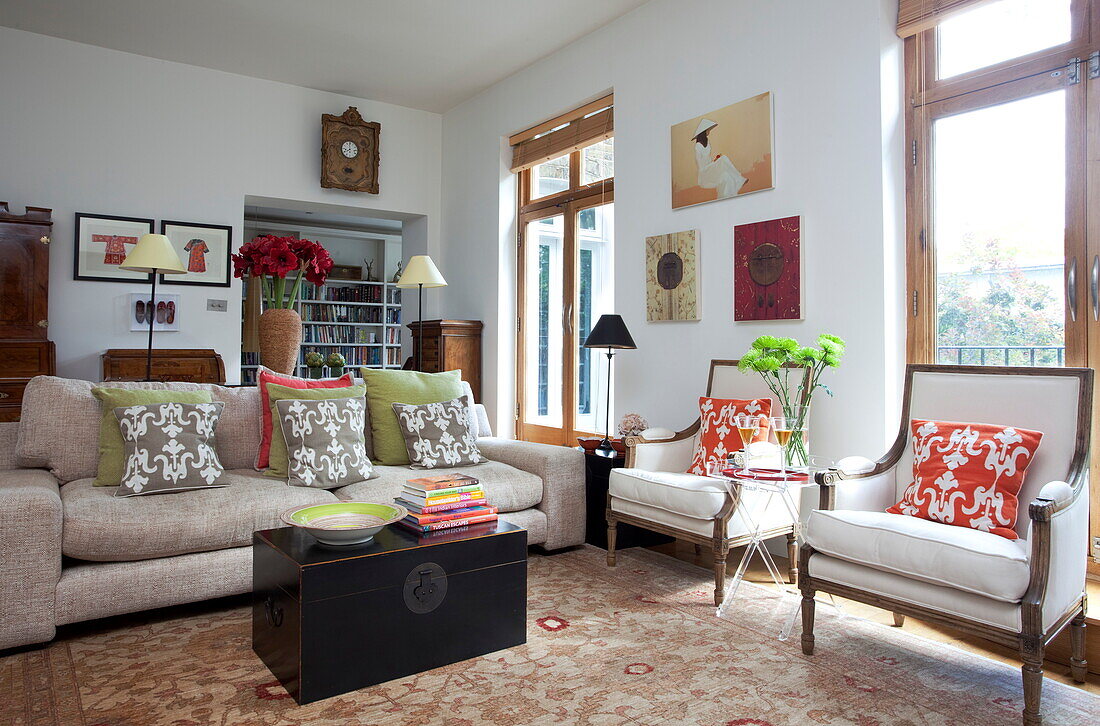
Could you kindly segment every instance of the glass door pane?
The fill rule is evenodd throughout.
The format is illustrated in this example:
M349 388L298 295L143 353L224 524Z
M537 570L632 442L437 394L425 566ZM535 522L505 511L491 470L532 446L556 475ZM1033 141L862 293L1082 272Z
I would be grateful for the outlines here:
M1065 364L1065 300L1064 293L1067 119L1065 90L1060 90L942 118L933 123L932 188L936 262L937 362L950 364L1059 366Z
M564 216L557 215L528 223L525 238L525 318L523 322L525 367L524 384L524 422L549 427L561 427L563 423L563 405L562 358L563 344Z
M578 253L577 308L577 329L575 358L577 390L575 428L579 431L604 433L609 380L606 351L583 348L583 344L600 315L614 312L613 287L613 258L614 224L613 203L579 210L577 214L576 236ZM611 411L611 425L614 433L615 417Z

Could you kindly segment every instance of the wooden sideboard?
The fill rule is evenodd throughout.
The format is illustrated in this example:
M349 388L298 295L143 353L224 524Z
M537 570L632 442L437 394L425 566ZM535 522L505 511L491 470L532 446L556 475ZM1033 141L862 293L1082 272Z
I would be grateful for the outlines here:
M53 375L55 371L55 349L47 334L48 322L49 247L52 233L51 209L27 206L24 215L11 214L7 202L0 202L0 421L15 421L19 419L24 388L31 378L38 375Z
M415 368L422 347L423 353L422 372L439 372L461 368L463 379L470 384L476 400L481 400L481 339L483 322L474 320L431 320L421 323L415 322L407 324L413 336L413 351L410 365Z
M155 381L225 384L225 370L223 360L216 351L208 349L153 349L152 376ZM103 381L142 381L146 379L147 349L110 349L101 355Z

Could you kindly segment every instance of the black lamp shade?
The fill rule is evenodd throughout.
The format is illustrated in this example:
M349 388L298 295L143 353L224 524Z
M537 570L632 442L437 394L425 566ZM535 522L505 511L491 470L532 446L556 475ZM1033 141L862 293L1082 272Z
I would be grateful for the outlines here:
M613 314L606 314L601 316L584 342L583 347L592 348L636 349L636 345L629 332L621 316Z

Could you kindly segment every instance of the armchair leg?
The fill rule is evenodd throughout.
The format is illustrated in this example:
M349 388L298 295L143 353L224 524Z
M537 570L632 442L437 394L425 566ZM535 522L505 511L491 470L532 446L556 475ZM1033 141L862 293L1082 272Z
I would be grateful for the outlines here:
M1071 675L1076 683L1085 683L1087 675L1087 662L1085 658L1085 650L1086 644L1085 631L1086 625L1084 607L1071 622L1070 630L1071 646L1071 654L1070 661Z
M905 620L905 615L900 613L894 612L893 617L894 627L903 627Z
M723 547L716 547L714 554L714 568L715 578L714 601L716 607L721 605L724 599L725 589L726 566L727 552Z
M1023 724L1027 726L1041 726L1042 722L1041 707L1041 696L1043 681L1043 666L1044 648L1040 638L1027 638L1021 646L1021 654L1023 662L1022 671L1024 697Z
M608 518L607 522L608 526L607 537L607 564L610 568L616 566L616 554L615 550L617 530L617 520Z
M815 638L813 633L815 614L815 592L812 590L802 590L802 596L801 611L803 628L802 630L801 641L802 650L805 655L812 655L814 651Z
M787 540L787 545L789 569L789 582L792 584L797 584L798 578L798 544L795 534L793 532L786 534Z

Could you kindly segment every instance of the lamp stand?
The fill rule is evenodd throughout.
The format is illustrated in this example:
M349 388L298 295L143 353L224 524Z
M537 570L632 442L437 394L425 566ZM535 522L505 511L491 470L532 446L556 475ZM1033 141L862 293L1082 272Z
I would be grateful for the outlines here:
M422 320L423 290L423 282L418 285L418 328L417 332L418 336L417 349L418 360L417 361L417 371L423 372L423 345L424 341L423 337Z
M152 308L146 310L149 317L149 326L147 350L147 367L145 380L149 382L153 382L152 373L153 328L154 327L156 303L155 298L157 275L157 270L155 267L152 272L151 302Z
M605 425L605 436L597 448L604 451L613 451L614 449L610 440L610 399L612 380L613 348L608 348L606 353L608 360L608 378L606 388Z

